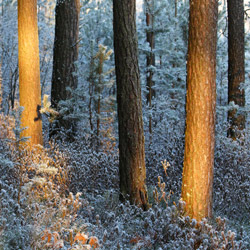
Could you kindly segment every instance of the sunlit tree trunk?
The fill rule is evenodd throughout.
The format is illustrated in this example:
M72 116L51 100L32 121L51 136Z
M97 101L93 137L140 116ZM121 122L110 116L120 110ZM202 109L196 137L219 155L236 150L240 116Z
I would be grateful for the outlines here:
M146 210L148 205L146 183L145 185L146 173L145 164L144 141L141 98L140 77L138 63L138 49L135 18L136 6L136 0L113 0L114 23L114 38L115 64L117 88L118 115L119 129L119 167L121 200L129 199L131 203L136 204Z
M189 33L188 48L187 71L187 85L186 108L185 152L184 157L183 182L182 185L182 198L186 203L186 209L187 215L198 220L198 221L205 217L210 217L212 214L212 186L213 178L215 122L216 90L216 53L217 31L218 5L218 0L190 0Z
M153 77L153 70L149 68L152 66L155 66L155 55L154 53L155 43L154 24L154 17L152 13L154 6L154 0L147 0L145 1L146 7L146 22L147 28L146 37L150 47L150 53L149 51L146 60L147 58L147 69L148 67L147 74L147 87L146 85L147 91L147 103L149 107L150 111L152 108L152 100L155 95L155 91L153 88L154 84ZM152 116L150 113L149 118L149 132L152 133Z
M245 107L245 94L244 89L241 88L240 84L244 83L245 79L244 44L244 0L227 0L228 6L228 103L233 102L241 107ZM228 136L233 139L240 138L242 134L238 131L245 129L245 120L246 120L244 112L236 109L231 109L228 113L228 119L229 123Z
M74 73L76 70L75 63L78 58L78 44L79 26L79 22L80 0L57 0L56 9L55 37L54 44L53 65L52 82L51 95L51 99L52 107L57 109L59 101L63 100L67 100L71 98L71 93L67 89L69 86L73 91L77 86L77 78ZM57 133L58 130L62 127L73 132L68 134L70 135L74 134L76 127L75 121L69 120L65 120L59 117L57 125L50 133L51 136Z
M42 123L40 111L41 105L40 71L39 62L39 42L38 37L37 14L37 0L18 0L18 51L19 73L19 85L20 105L24 107L24 110L21 117L21 125L23 128L28 127L21 133L21 137L30 137L29 142L31 145L38 144L43 144L42 131Z

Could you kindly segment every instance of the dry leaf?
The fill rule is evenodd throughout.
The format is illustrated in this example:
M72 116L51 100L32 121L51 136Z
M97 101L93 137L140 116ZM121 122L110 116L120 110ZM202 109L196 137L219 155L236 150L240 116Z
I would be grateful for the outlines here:
M49 243L51 241L52 235L50 231L46 230L45 229L43 236L42 235L41 239L44 240L47 238L47 243Z
M94 248L94 249L99 247L99 242L97 237L93 236L91 236L89 241L89 245Z
M78 232L75 237L74 239L74 243L76 241L81 241L82 244L85 244L87 242L88 238L88 236L83 233Z

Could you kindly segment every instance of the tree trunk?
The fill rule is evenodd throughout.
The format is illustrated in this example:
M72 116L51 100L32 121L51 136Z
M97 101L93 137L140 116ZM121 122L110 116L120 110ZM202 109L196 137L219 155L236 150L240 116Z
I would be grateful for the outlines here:
M51 93L51 99L52 107L58 109L58 105L59 101L63 100L67 100L71 98L71 93L67 89L69 86L73 91L77 86L77 77L73 74L76 70L75 63L78 58L78 45L79 23L79 18L80 4L79 0L57 0L56 8L55 35L54 47L53 62L52 84ZM74 135L76 127L75 121L69 120L64 120L62 117L58 119L57 124L53 130L51 130L50 136L56 134L58 130L62 127L67 130L71 129ZM69 135L73 135L70 132Z
M99 59L97 71L98 75L98 82L96 88L96 92L98 97L97 102L97 111L96 109L97 117L97 136L98 138L100 134L100 130L101 114L101 86L103 83L102 75L103 73L103 66L104 60L103 56L105 56L101 54L101 50L100 49L100 54L98 58Z
M0 61L0 113L1 113L3 109L2 106L2 61Z
M148 207L147 191L145 182L146 176L144 144L143 122L142 113L140 79L138 60L138 49L135 18L136 6L136 0L113 0L113 7L114 17L113 21L114 29L114 40L115 62L117 89L118 114L119 132L119 153L120 193L121 191L120 200L129 199L132 204L136 204L144 209Z
M178 10L178 0L175 0L175 18L177 18Z
M89 122L91 131L93 131L94 127L92 119L93 119L92 108L93 97L95 82L95 75L94 77L95 71L95 64L94 59L95 61L94 55L94 51L93 44L91 44L91 58L89 72L90 72L88 77L89 87L89 101L88 105L89 111Z
M228 0L228 64L228 103L233 102L241 107L245 107L245 96L244 89L241 89L240 83L244 83L245 79L244 46L244 4L243 0ZM242 134L238 131L245 129L245 120L246 120L244 112L236 109L231 109L228 113L228 119L229 123L228 136L235 140L236 138L240 138Z
M151 52L147 55L147 88L147 103L151 111L152 107L152 98L155 97L155 91L153 88L154 84L153 77L153 70L149 68L152 66L155 66L155 56L153 51L155 47L155 37L153 29L154 18L152 14L152 13L154 6L153 7L154 0L146 0L146 19L147 31L146 33L147 41L149 44ZM150 113L149 120L149 132L152 133L152 116Z
M30 137L29 142L30 145L39 144L43 145L42 130L42 121L40 112L41 104L40 70L39 63L39 42L38 37L37 14L37 0L18 0L18 50L19 72L19 84L20 106L24 107L21 118L21 128L29 127L21 132L21 137Z
M212 186L213 178L215 123L216 89L216 54L217 32L218 4L218 0L190 0L189 33L187 68L187 85L186 108L186 120L185 143L184 164L182 190L182 198L186 203L186 209L187 215L200 221L203 217L210 217L212 214Z

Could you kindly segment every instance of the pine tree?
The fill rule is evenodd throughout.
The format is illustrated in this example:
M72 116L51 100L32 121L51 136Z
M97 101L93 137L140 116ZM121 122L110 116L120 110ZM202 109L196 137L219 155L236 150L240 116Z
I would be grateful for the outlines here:
M143 126L141 97L140 78L138 62L138 56L136 28L135 16L136 12L136 0L113 0L113 8L114 16L113 20L114 28L114 41L115 63L117 90L118 113L119 133L119 167L121 200L129 199L132 204L136 204L146 210L148 206L147 192L145 180L146 176Z
M244 0L227 0L228 8L228 101L229 105L232 101L235 105L239 105L238 111L237 108L233 107L229 110L228 115L229 126L228 133L228 137L231 137L233 139L240 138L241 134L239 131L244 129L245 127L246 118L244 112L240 110L240 108L244 108L245 104L245 94L243 86L241 86L245 81L245 65L244 32Z
M51 95L51 99L52 107L58 110L59 108L59 102L70 99L72 97L71 92L67 89L70 88L73 90L77 88L78 83L77 80L75 63L78 58L79 13L80 9L80 0L57 0L56 9L55 39L54 42L53 67L52 80ZM63 119L65 114L61 114L62 117L60 117L55 125L51 127L50 136L55 135L61 127L68 131L69 138L71 138L74 133L76 129L76 123L69 119ZM69 113L73 112L73 109L66 112Z
M25 107L21 117L21 124L22 128L28 127L21 132L21 137L30 137L29 142L30 145L39 144L43 145L42 128L42 122L40 110L41 108L41 97L40 76L39 53L38 28L37 23L37 0L18 0L18 51L19 73L19 84L20 106Z
M154 52L155 44L154 23L154 17L153 13L154 7L154 0L147 0L145 1L146 9L146 24L147 28L146 35L147 42L149 43L150 51L147 56L146 58L147 62L147 82L146 86L147 90L147 104L150 110L152 107L152 99L153 99L155 95L155 91L153 87L154 85L153 77L154 73L152 69L155 65L155 56ZM149 120L149 132L152 133L152 117L150 113Z
M215 117L216 95L216 52L217 30L218 4L218 0L190 0L189 32L188 45L187 74L186 120L185 143L184 164L182 190L182 198L186 203L186 211L189 216L200 221L203 217L211 217L212 213L212 190L213 174L214 154L215 132Z

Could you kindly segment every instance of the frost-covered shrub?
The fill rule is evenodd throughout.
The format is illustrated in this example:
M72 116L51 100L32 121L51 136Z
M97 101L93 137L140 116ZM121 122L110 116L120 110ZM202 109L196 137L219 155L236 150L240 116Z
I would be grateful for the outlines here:
M249 151L250 147L249 138L249 132L243 130L245 137L238 141L234 141L230 138L226 138L227 124L226 122L226 126L217 125L216 147L215 152L214 182L214 208L217 214L229 216L227 218L240 218L242 219L248 217L248 212L250 208L250 185L249 166L250 156Z
M68 164L70 179L70 189L74 192L81 191L85 189L89 191L99 191L103 192L107 189L118 188L118 183L119 179L118 174L118 151L115 146L114 151L110 151L104 152L102 146L96 151L96 146L92 144L93 140L85 134L84 136L80 136L76 137L74 143L64 142L61 144L61 148L69 158Z
M61 248L66 249L80 249L79 244L89 248L91 244L99 245L97 239L90 238L88 242L83 241L83 234L87 232L88 226L84 224L80 218L77 218L79 208L84 205L88 205L88 203L80 197L80 193L74 194L68 191L68 178L67 159L66 155L60 152L56 144L50 144L50 147L44 148L39 145L35 146L31 149L22 149L26 152L25 167L23 173L24 177L22 183L20 194L20 204L23 208L24 220L31 228L29 243L29 249L57 249Z
M214 175L213 197L214 203L214 213L218 216L226 216L228 220L228 224L241 236L240 238L248 242L247 249L250 249L250 241L248 236L250 232L249 222L250 200L250 185L249 166L250 158L249 151L250 147L249 142L249 133L245 132L245 143L235 141L222 135L221 130L217 135L216 143Z
M215 158L214 185L214 206L216 211L221 214L227 215L232 218L232 217L237 218L246 216L248 218L248 212L250 209L250 187L249 164L250 160L249 149L249 143L247 140L245 146L239 145L241 144L229 138L218 138L217 143L217 148Z
M219 217L215 222L204 220L199 223L196 221L184 216L184 203L180 202L177 207L176 205L165 208L155 204L148 211L144 212L140 209L127 203L123 204L118 201L119 194L114 191L109 191L103 196L94 196L85 194L90 202L94 207L92 211L82 210L82 217L87 219L88 223L96 224L93 228L96 236L100 239L101 249L108 249L112 250L119 249L178 249L182 250L189 249L208 249L212 250L221 249L246 249L242 241L236 241L236 234L227 229L225 221Z
M30 238L31 226L25 221L24 212L20 205L18 203L18 190L14 186L9 184L2 180L0 180L0 239L0 249L9 250L28 249L29 242Z
M0 114L0 167L0 234L0 249L7 250L27 249L28 244L29 240L30 228L27 224L24 218L23 210L18 202L19 190L18 192L19 185L17 177L19 172L15 160L14 156L16 152L13 146L15 143L15 134L13 130L15 123L13 117Z
M145 134L146 142L145 147L145 151L147 174L147 182L149 186L153 186L157 183L157 179L160 174L165 181L167 190L171 191L175 193L176 197L179 197L181 189L182 171L184 152L184 122L181 127L181 125L173 125L174 121L169 121L164 127L164 129L160 127L161 125L157 125L156 130L152 135L146 132ZM170 167L168 169L168 177L167 182L162 166L161 161L166 160L170 163ZM158 130L163 130L161 132ZM165 131L165 134L162 132Z
M68 170L67 166L68 158L59 149L56 144L50 143L46 149L39 145L25 148L25 144L20 144L18 129L14 127L15 123L14 118L2 115L3 121L0 125L0 186L0 249L6 250L31 249L58 249L63 247L63 249L88 249L92 247L96 248L99 244L97 238L93 236L89 237L92 233L88 231L91 226L83 223L81 219L77 219L78 210L82 206L88 206L88 203L80 197L80 193L73 195L68 188Z

